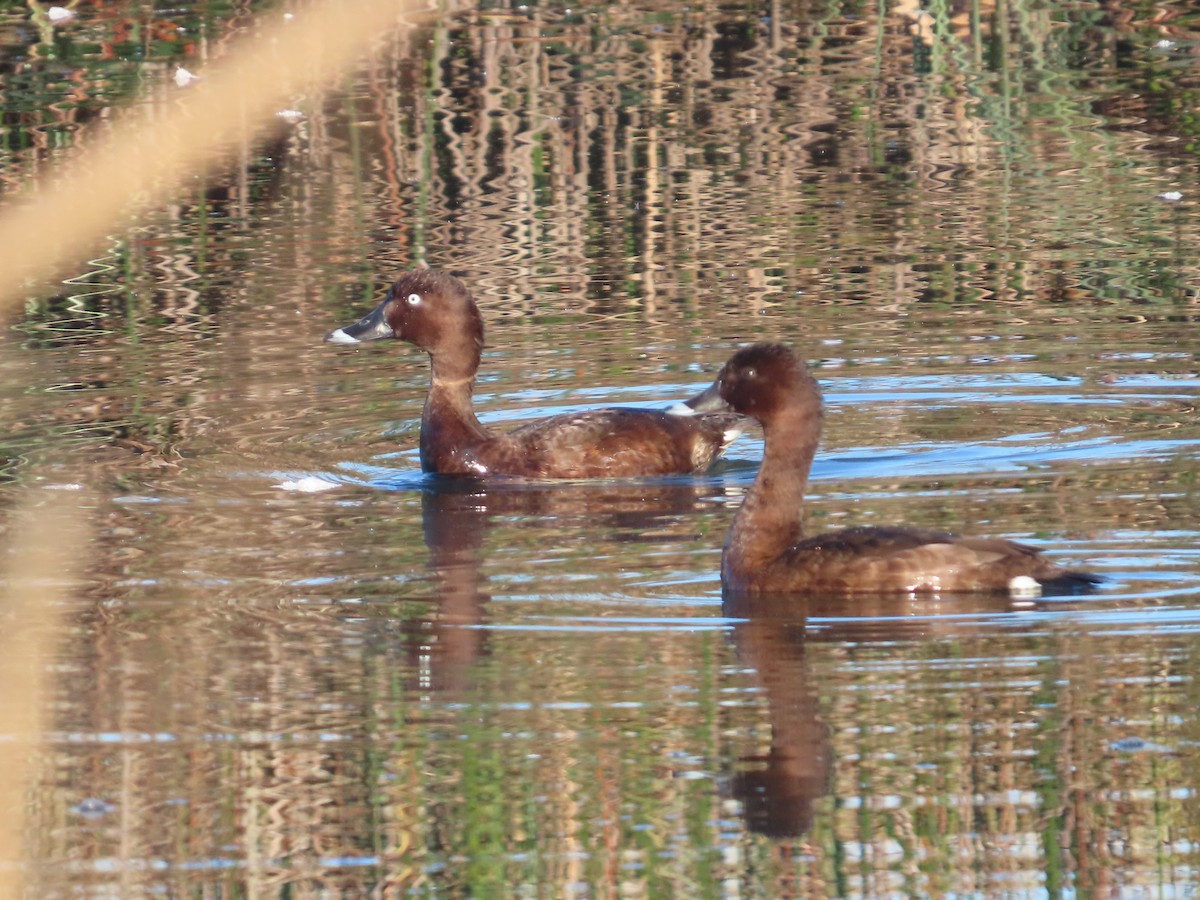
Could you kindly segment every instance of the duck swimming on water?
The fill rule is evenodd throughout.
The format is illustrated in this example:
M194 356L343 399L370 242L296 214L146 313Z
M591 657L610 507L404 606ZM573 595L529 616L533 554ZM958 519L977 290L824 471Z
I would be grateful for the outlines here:
M1100 582L1099 576L1063 568L1044 558L1036 548L1003 539L965 537L934 530L894 527L861 527L805 537L801 513L810 469L820 437L823 416L820 389L804 363L782 344L760 343L742 348L729 359L710 388L686 404L699 412L726 409L757 419L763 427L765 446L762 465L733 522L722 550L722 586L736 592L820 592L824 594L978 592L1006 592L1021 596L1035 596L1043 592L1080 593Z
M484 325L478 306L463 282L448 273L422 269L403 274L376 308L354 324L328 332L326 342L351 345L386 338L400 338L426 351L431 359L432 384L423 409L420 437L420 458L424 472L466 476L514 476L551 479L616 478L702 472L740 432L744 419L728 412L691 416L650 409L616 407L564 414L538 420L504 434L495 433L479 422L472 407L472 392L483 348Z

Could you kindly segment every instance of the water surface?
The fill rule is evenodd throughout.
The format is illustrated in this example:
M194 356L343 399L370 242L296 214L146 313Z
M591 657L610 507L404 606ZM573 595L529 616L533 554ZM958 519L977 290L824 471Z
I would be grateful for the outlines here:
M3 353L4 507L45 490L83 491L95 530L86 593L71 610L57 656L28 827L30 896L1189 896L1197 886L1200 608L1200 453L1195 122L1197 16L1188 4L984 3L831 3L447 8L397 36L331 96L295 98L303 117L126 231L67 281L35 290ZM812 362L829 407L807 515L812 528L898 523L1014 537L1108 580L1089 598L790 599L751 606L722 601L720 543L762 455L753 429L705 476L570 485L460 484L422 475L415 450L429 367L404 344L326 347L322 334L365 313L402 269L442 266L467 279L483 307L489 337L475 397L489 426L606 404L665 405L702 388L733 349L751 339L785 340ZM82 7L73 23L41 32L16 8L1 14L5 186L23 185L146 81L160 86L138 102L170 103L174 63L201 69L204 54L273 9L200 4L127 20L116 8Z

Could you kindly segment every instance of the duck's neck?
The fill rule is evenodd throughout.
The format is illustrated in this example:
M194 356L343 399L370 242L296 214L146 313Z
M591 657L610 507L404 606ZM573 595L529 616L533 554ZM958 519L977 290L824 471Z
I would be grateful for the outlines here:
M818 407L791 411L764 425L764 457L758 474L734 520L725 544L722 567L727 576L740 577L749 576L776 559L803 536L803 505L810 469L820 438L820 411Z
M439 471L451 455L460 454L479 442L489 439L492 435L478 420L473 409L472 397L475 371L478 365L478 356L466 358L469 365L463 365L459 356L457 364L447 364L437 355L431 353L432 375L431 387L424 406L420 436L420 455L424 471Z

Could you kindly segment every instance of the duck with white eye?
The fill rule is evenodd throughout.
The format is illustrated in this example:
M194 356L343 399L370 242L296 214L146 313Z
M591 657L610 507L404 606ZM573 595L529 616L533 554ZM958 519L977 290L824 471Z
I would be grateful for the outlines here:
M387 337L393 337L392 330L382 313L387 302L387 301L352 325L330 331L325 338L326 343L347 344L356 344ZM409 307L416 307L423 301L418 293L409 293L405 301Z
M479 422L472 408L472 391L483 348L483 318L473 297L461 281L447 273L419 269L401 276L378 307L354 324L328 332L327 343L354 344L396 337L428 352L432 370L431 386L422 415L420 446L422 469L431 473L477 477L504 476L575 479L640 477L703 471L740 432L745 419L731 413L678 415L666 410L614 407L558 415L530 422L506 434L496 434Z

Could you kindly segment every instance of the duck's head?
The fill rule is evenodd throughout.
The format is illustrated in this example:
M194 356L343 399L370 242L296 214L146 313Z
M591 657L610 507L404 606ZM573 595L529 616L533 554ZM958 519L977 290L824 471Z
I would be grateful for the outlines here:
M479 309L465 285L451 274L423 268L406 273L395 282L384 299L375 309L353 324L329 332L325 338L327 343L354 344L386 338L397 338L409 342L450 363L456 361L469 367L477 366L483 340L483 322Z
M776 343L759 343L739 349L725 364L711 386L686 404L697 412L731 411L756 418L765 425L787 411L811 408L814 402L819 416L820 400L819 389L803 361L784 345Z

